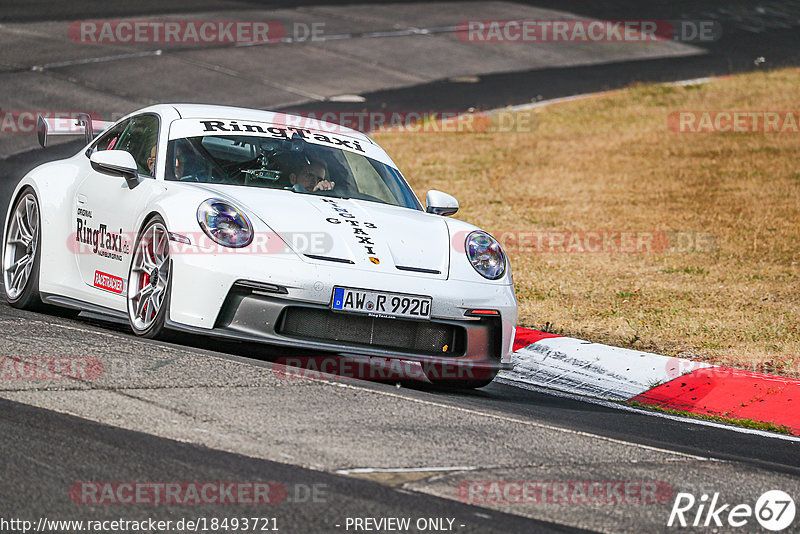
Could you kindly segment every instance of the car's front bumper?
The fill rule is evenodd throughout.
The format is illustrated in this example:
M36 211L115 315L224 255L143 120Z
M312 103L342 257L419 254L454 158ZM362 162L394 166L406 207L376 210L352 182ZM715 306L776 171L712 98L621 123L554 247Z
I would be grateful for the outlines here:
M462 365L491 370L509 369L517 307L512 286L491 283L452 281L419 276L372 273L346 267L313 264L287 257L231 256L213 257L198 255L178 258L173 261L172 288L168 326L175 329L240 340L259 341L282 346L357 355L399 359L437 364ZM329 310L334 285L432 296L431 321L371 318L365 315L345 314ZM476 308L497 310L498 315L487 317L469 317L466 312Z

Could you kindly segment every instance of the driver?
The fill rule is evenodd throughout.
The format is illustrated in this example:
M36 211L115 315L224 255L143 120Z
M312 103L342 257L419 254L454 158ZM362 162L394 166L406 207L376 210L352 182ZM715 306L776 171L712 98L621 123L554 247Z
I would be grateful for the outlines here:
M174 157L174 161L173 166L175 178L179 180L184 178L185 174L185 167L184 165L186 158L185 150L181 144L176 144L175 148Z
M198 157L187 142L183 140L177 140L174 146L174 154L171 163L171 169L175 180L183 181L195 181L199 182L206 180Z
M308 162L301 164L300 169L295 172L290 173L289 179L292 186L299 184L307 191L328 191L333 190L335 186L335 182L329 180L328 175L327 166L321 160L308 160Z

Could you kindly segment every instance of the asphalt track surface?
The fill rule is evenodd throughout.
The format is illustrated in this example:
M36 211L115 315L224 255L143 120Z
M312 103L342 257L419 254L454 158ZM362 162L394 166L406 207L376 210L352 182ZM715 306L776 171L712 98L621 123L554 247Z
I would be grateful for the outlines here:
M14 310L3 304L0 308L1 339L18 357L93 357L103 361L104 375L91 383L74 380L5 380L0 396L24 403L4 401L0 404L4 473L1 499L4 517L75 519L233 517L254 513L276 518L286 531L341 532L346 517L455 517L464 532L522 532L582 529L613 531L665 531L668 505L505 505L488 510L460 502L456 488L466 480L649 480L666 482L676 491L719 492L732 502L750 502L773 486L795 494L800 488L795 441L631 413L496 383L476 392L444 393L414 382L397 385L332 377L326 380L284 379L275 370L273 359L284 354L245 344L224 344L204 339L176 337L172 342L137 341L122 324L89 317L75 320ZM69 500L69 488L78 482L275 481L290 489L320 487L327 493L317 502L280 503L269 507L205 505L187 506L78 505ZM362 479L343 476L339 471L373 467L390 473L366 473ZM437 476L414 477L417 470L429 470Z
M275 517L282 532L344 532L347 517L453 518L456 532L521 532L589 530L612 532L675 532L666 526L672 501L644 504L465 502L457 490L468 481L655 481L696 496L718 492L725 503L753 503L764 490L780 489L800 497L800 465L797 440L609 407L498 382L475 392L441 392L421 383L394 384L329 376L325 380L288 379L273 362L288 353L257 346L178 335L166 342L135 339L124 324L87 315L72 319L53 314L22 312L0 303L0 358L93 357L102 362L103 375L93 380L0 380L1 519L102 519ZM755 56L765 56L772 66L798 63L798 29L765 27L758 31L734 29L704 54L591 65L478 74L479 82L466 84L444 80L363 93L368 105L407 108L447 106L487 108L620 86L635 81L677 79L750 70ZM297 498L270 506L232 505L77 505L68 495L73 484L90 481L126 482L278 481L294 496L316 486L324 491L316 501ZM201 12L227 5L223 2L104 4L5 1L0 19L12 22L102 17ZM22 151L3 160L0 197L5 204L16 179L40 162L73 154L81 143L71 142L36 151ZM606 18L631 18L631 2L557 2L525 3ZM676 18L711 9L712 3L637 3L639 17ZM743 531L759 531L753 520ZM427 4L402 3L412 10ZM301 3L319 9L319 2Z
M571 532L578 530L501 513L484 514L480 509L451 501L398 490L385 485L219 451L98 424L83 419L0 400L0 409L5 415L0 421L0 435L6 467L1 495L4 517L27 517L32 510L41 509L50 519L85 519L63 488L77 481L111 480L182 481L186 480L260 482L278 482L284 489L272 495L273 505L236 505L235 515L216 504L202 504L188 508L159 511L150 506L131 505L122 513L113 507L96 506L90 511L91 520L118 520L122 514L127 520L171 520L222 517L256 517L273 520L279 529L292 531L292 525L301 525L306 532L337 532L336 524L344 525L347 517L451 517L463 532L518 532L532 529Z

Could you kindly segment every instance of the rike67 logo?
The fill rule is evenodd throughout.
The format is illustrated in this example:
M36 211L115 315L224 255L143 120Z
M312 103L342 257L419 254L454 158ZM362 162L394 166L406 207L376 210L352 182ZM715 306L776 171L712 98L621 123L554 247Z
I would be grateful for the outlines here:
M754 519L764 529L775 532L781 531L789 527L794 520L796 512L795 502L789 494L780 490L772 490L764 493L757 499L754 506L744 503L735 505L721 501L719 492L712 495L704 494L698 499L690 493L681 492L677 494L667 523L668 527L688 528L751 527L745 530L752 531Z

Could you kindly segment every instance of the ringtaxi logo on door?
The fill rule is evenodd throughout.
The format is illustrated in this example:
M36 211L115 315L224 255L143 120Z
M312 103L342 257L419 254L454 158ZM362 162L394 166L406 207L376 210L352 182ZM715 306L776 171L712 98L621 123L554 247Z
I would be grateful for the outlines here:
M780 490L770 490L760 495L753 506L746 503L736 504L726 503L720 497L719 493L701 495L699 499L690 493L679 492L676 497L667 523L667 527L688 528L712 528L726 526L736 528L749 526L752 530L754 521L768 531L777 532L785 530L793 523L796 512L795 502L789 494Z

